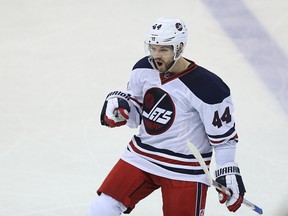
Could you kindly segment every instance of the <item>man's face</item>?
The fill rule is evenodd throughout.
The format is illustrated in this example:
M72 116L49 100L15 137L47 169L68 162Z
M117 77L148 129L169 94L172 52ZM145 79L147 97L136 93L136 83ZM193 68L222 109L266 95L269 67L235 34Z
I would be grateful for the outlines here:
M169 45L170 46L156 45L150 45L149 47L150 53L154 60L156 68L162 73L167 71L171 68L174 63L174 57L173 46Z

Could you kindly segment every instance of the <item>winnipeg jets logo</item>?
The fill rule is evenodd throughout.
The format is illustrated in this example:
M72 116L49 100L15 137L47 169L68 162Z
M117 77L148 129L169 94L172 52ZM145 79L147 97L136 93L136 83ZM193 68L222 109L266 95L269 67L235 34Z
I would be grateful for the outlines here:
M176 23L175 26L177 30L182 31L183 27L181 23Z
M156 106L164 99L164 97L168 95L166 94L164 94L160 100L154 106L149 113L143 112L143 116L149 119L150 120L163 124L165 124L171 119L172 111L166 110L162 108Z
M145 93L143 107L143 119L145 128L147 133L154 135L160 134L164 132L170 128L174 120L175 114L175 107L173 102L171 98L168 93L159 88L151 88Z

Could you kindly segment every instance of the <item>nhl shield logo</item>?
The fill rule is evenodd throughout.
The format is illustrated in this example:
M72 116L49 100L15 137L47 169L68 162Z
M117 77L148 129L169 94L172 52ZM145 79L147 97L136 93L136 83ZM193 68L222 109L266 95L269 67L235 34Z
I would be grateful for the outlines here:
M204 216L205 211L206 210L202 209L201 208L199 216Z

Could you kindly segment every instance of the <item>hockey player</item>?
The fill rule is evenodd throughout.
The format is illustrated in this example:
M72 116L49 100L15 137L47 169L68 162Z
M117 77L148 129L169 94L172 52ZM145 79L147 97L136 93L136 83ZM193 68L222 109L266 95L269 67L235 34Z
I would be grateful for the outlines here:
M162 17L153 24L147 35L145 42L149 55L141 59L134 65L129 83L126 91L112 91L106 98L101 115L101 124L112 128L124 125L132 128L139 127L139 133L133 136L120 160L116 164L97 191L98 196L92 201L89 211L89 216L117 216L123 213L130 213L138 202L146 197L155 190L161 188L164 216L203 216L204 214L208 183L203 170L188 148L186 143L191 142L197 147L209 167L213 151L215 154L215 159L217 164L216 181L228 187L234 194L230 197L220 194L219 201L226 204L229 211L235 212L241 205L245 191L239 168L235 160L236 144L238 140L233 117L233 106L229 88L218 76L188 59L182 56L187 40L187 28L181 19Z

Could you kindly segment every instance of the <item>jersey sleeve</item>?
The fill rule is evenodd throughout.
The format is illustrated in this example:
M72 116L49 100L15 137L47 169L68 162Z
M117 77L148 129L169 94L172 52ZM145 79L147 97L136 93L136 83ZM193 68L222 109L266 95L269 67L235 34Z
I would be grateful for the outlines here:
M233 116L234 107L230 95L222 101L218 103L214 104L208 104L202 101L199 111L200 116L204 125L205 129L211 145L218 145L226 143L230 140L235 139L233 140L238 141L238 136L235 127L235 122Z
M238 141L238 137L235 128L235 122L233 116L234 108L229 88L222 79L215 74L202 67L198 66L196 70L188 76L183 78L182 80L191 91L191 96L190 101L192 105L198 112L205 129L207 135L212 146L213 145L218 145L226 143L230 140L235 139L233 140Z
M131 107L131 111L129 115L129 120L128 120L126 125L131 128L135 128L139 126L141 124L142 118L142 114L141 116L142 110L143 96L142 90L141 78L138 72L139 69L133 69L131 73L130 79L127 85L127 92L130 96Z

